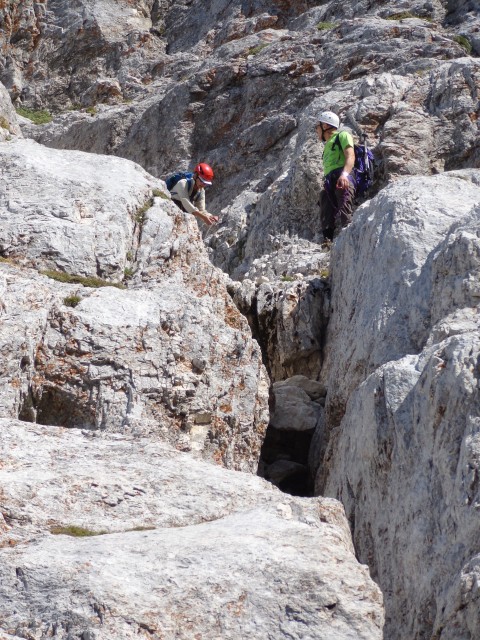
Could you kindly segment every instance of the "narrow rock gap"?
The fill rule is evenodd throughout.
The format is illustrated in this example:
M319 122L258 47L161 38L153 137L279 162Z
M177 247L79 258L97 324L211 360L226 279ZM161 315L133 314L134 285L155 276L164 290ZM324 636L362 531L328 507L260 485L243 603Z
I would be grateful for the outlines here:
M302 432L292 431L282 431L270 425L267 430L264 442L262 446L258 470L258 475L269 481L285 493L296 496L305 497L312 497L314 486L308 465L309 453L314 429Z
M240 297L236 296L233 290L229 291L238 309L247 320L253 337L260 346L263 361L271 381L270 398L270 420L261 450L257 474L272 483L285 493L301 497L312 497L314 493L314 475L309 464L309 458L311 446L317 420L309 416L312 428L307 428L303 426L299 429L293 424L285 426L280 429L276 428L272 422L275 406L275 395L273 389L272 373L269 363L268 345L258 317L257 300L255 295L248 303ZM308 401L307 395L301 389L297 389L299 394L304 394ZM324 341L320 340L319 344L323 346Z

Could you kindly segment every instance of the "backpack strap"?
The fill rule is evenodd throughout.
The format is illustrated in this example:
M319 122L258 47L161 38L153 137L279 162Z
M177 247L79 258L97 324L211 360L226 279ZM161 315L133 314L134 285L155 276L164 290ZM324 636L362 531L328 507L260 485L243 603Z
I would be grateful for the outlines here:
M343 151L340 141L339 136L341 132L342 131L338 131L335 135L335 139L332 145L332 150L336 147Z

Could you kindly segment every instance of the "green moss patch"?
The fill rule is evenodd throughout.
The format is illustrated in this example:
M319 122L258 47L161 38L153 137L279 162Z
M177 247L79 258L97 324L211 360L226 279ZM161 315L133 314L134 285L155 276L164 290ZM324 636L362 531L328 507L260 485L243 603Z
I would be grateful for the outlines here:
M462 35L456 35L458 36L454 37L454 41L458 44L465 50L468 55L471 55L472 51L473 48L471 43L467 37Z
M153 197L147 200L142 207L139 208L136 213L134 218L136 223L142 226L145 220L145 216L147 211L153 206L154 202Z
M46 110L33 110L25 107L21 107L16 110L17 114L30 120L37 125L46 124L52 121L52 117L50 113Z
M71 296L67 296L63 301L65 305L66 306L74 308L75 307L80 303L81 299L81 297L73 295Z
M404 11L406 12L403 12L392 14L385 19L389 20L401 20L411 18L416 18L417 16L408 11Z
M159 197L163 199L169 200L171 199L169 196L159 189L153 189L152 194L153 192L153 197Z
M68 525L66 526L55 526L50 529L50 533L54 535L67 535L73 537L89 537L108 534L108 532L104 530L98 531L92 530L82 527L75 525Z
M41 274L60 282L72 284L79 284L86 287L95 288L110 286L125 290L126 286L121 283L110 282L96 277L86 277L53 270L46 270L41 272Z
M317 29L320 31L326 30L330 30L334 29L338 27L338 24L331 22L325 21L327 22L319 22L317 25Z
M265 44L260 44L256 46L248 48L247 55L250 55L255 56L268 46L269 46L268 43L263 43Z

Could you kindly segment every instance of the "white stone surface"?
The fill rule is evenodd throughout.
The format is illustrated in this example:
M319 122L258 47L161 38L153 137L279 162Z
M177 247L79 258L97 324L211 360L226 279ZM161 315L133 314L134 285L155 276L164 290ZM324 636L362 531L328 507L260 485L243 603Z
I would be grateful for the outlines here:
M4 362L3 371L4 387L0 399L3 415L65 426L149 432L185 449L232 467L255 470L268 417L267 410L268 383L257 345L251 338L246 321L235 308L227 292L223 275L209 261L194 218L181 213L162 192L163 184L130 161L77 152L52 150L28 140L1 144L4 161L3 188L1 247L7 261L0 265L4 278L2 290L3 320L0 330ZM108 277L128 282L129 290L107 287L95 289L79 285L66 285L41 277L27 266L42 271L49 268L76 275ZM151 198L153 186L162 196ZM72 296L77 298L71 307L67 304ZM123 274L128 264L129 279Z
M463 245L474 242L471 230L478 228L478 210L480 203L479 171L449 173L439 176L402 179L386 188L375 198L357 210L353 223L338 239L332 251L332 296L326 360L323 371L327 372L330 410L340 413L351 391L380 365L409 353L417 353L425 344L432 326L461 306L477 305L473 277L464 273L473 265L477 270L475 253Z
M391 640L428 637L450 640L476 637L479 628L478 590L476 579L479 551L479 509L480 427L479 414L480 293L478 287L480 272L480 172L466 171L429 178L411 178L391 186L357 212L355 221L339 238L332 254L332 317L330 326L326 435L322 447L315 443L319 455L316 491L340 499L345 506L360 559L367 562L385 594L386 610L385 636Z
M420 359L411 377L399 363L400 384L391 380L390 398L410 386L435 347L477 332L478 265L477 257L478 177L472 172L424 179L429 173L480 166L478 95L480 80L478 17L471 2L441 0L275 3L253 0L246 5L226 0L188 4L148 0L81 0L43 3L7 1L0 11L0 76L16 105L50 109L56 118L50 125L37 126L20 121L25 134L56 148L72 148L131 158L158 178L207 158L216 167L216 183L208 195L209 207L222 221L205 235L214 263L249 283L240 285L236 297L256 331L274 381L301 374L316 380L321 367L329 393L325 415L315 430L310 466L324 475L343 463L333 459L335 442L345 451L338 427L349 399L362 382L409 355ZM131 177L123 164L116 188L98 198L98 183L107 183L112 158L91 158L91 171L75 160L85 191L67 176L42 200L54 180L28 157L33 147L27 153L3 157L1 253L38 269L53 267L122 281L125 269L133 272L127 293L104 291L86 295L75 310L64 307L62 298L81 289L53 284L2 264L2 321L3 385L0 402L7 416L45 413L49 390L71 410L73 401L85 423L155 437L160 433L176 445L230 464L253 467L266 422L265 377L246 326L226 297L225 282L200 253L195 221L176 214L168 203L155 203L141 230L131 219L146 200L146 182L125 196ZM328 272L329 253L322 247L317 202L322 179L321 152L313 127L320 110L337 110L345 122L366 131L379 163L377 189L399 176L417 175L419 181L384 192L360 224L337 240L332 271ZM388 554L376 559L366 543L362 550L372 567L381 566L385 585L397 571L402 592L386 591L390 630L409 629L408 639L436 634L440 640L479 636L475 615L478 548L456 562L462 552L447 545L458 534L448 528L434 540L445 551L452 578L437 588L444 575L436 566L426 571L436 590L419 576L426 592L418 598L413 586L422 563L414 555L390 567ZM399 473L397 509L407 520L389 519L397 529L410 531L408 480ZM0 95L1 117L8 108L7 128L0 127L0 139L10 139L15 120L11 104ZM330 338L324 340L329 311L328 284L334 285L334 301ZM377 510L365 511L362 529L376 528ZM70 193L88 205L80 234L76 220L83 217ZM454 39L460 34L470 39L473 57ZM349 484L339 479L351 515ZM365 412L373 430L384 418ZM373 551L381 556L384 537L396 535L388 529ZM368 484L372 471L365 460L359 461ZM445 449L435 440L435 457L445 459ZM222 418L215 434L211 434L212 414ZM428 424L432 411L417 394ZM329 437L331 445L325 465L319 465ZM213 366L203 350L210 350L221 365ZM359 494L363 480L352 471ZM178 299L187 305L180 320ZM45 165L54 162L44 149ZM126 200L115 201L121 190Z
M67 152L49 149L30 140L0 143L2 170L0 178L0 250L3 256L15 258L29 266L58 269L74 274L98 276L121 280L128 261L127 254L135 250L138 232L137 213L149 199L154 187L161 188L162 184L133 163L122 159L78 152Z
M151 434L186 450L194 449L200 455L232 467L254 470L268 420L267 404L268 386L258 347L246 331L246 324L232 304L220 280L215 281L214 297L196 291L171 267L170 275L148 289L122 290L111 287L96 289L56 282L19 267L3 263L0 267L3 276L0 339L3 361L0 403L2 415L48 424ZM64 304L72 294L81 301L73 308Z
M288 637L298 640L329 638L337 640L380 639L383 619L381 594L364 567L355 560L342 506L329 499L302 499L286 496L259 478L210 466L145 438L84 434L78 431L1 420L0 435L2 447L1 486L2 541L0 571L0 633L4 638L45 637L54 633L57 638L134 639L146 633L155 640L203 638L211 640L251 637ZM54 526L77 525L104 534L83 539L49 533Z

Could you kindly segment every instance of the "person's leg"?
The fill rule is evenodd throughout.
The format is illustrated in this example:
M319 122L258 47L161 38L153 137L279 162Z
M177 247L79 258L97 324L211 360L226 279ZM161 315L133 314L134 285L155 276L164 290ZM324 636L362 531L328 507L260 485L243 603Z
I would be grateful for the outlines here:
M326 188L321 191L319 202L320 210L320 217L322 233L325 238L329 240L333 239L335 224L334 213L335 215L335 209L332 196L327 193Z
M334 218L335 218L335 229L340 229L345 227L351 223L353 215L355 192L355 188L353 178L350 176L349 183L349 187L346 189L335 189L335 196L337 205Z

